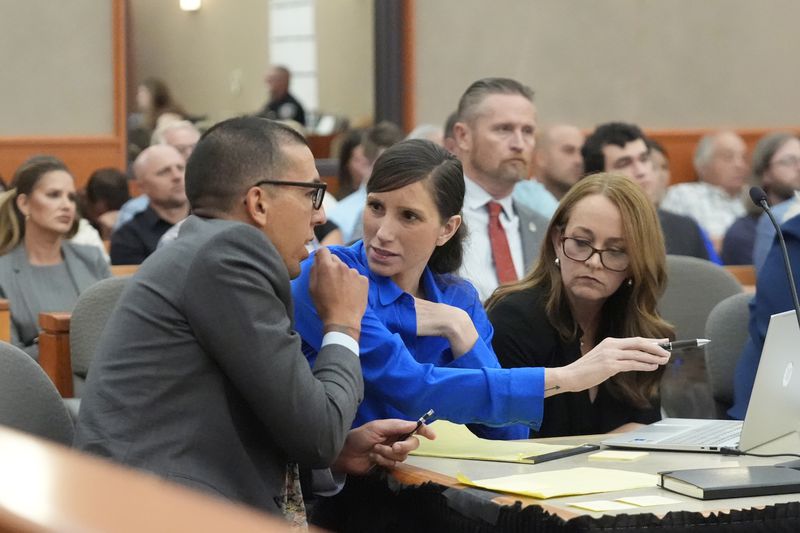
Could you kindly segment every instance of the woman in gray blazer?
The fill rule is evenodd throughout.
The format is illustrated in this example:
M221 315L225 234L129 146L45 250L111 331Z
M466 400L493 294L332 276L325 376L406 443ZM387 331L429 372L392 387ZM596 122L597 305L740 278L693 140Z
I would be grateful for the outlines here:
M0 195L0 298L9 299L12 341L34 357L38 359L38 316L40 312L71 311L81 291L95 282L110 276L110 268L97 247L73 244L66 240L76 232L78 224L74 179L62 161L52 156L34 156L22 164L15 173L11 189Z

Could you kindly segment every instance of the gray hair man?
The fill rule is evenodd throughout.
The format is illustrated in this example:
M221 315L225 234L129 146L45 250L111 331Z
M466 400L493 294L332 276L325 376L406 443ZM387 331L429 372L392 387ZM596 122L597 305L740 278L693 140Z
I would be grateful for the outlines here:
M726 231L737 218L745 215L745 181L749 170L746 158L747 146L739 135L731 131L721 131L703 137L698 144L694 158L694 165L699 181L690 183L682 183L670 186L661 204L662 209L694 218L709 235L718 250Z

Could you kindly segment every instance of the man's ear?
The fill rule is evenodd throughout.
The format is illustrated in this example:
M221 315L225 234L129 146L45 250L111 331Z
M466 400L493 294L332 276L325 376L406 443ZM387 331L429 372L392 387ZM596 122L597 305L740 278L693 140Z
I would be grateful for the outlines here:
M438 237L437 236L436 246L441 246L447 243L455 234L463 221L461 215L452 215L449 219L443 226Z
M250 188L247 192L244 200L246 213L253 223L259 227L265 227L268 221L270 208L270 198L267 192L260 187L255 186Z
M458 150L462 152L469 152L472 144L472 130L465 122L459 121L454 124L453 131L453 136Z

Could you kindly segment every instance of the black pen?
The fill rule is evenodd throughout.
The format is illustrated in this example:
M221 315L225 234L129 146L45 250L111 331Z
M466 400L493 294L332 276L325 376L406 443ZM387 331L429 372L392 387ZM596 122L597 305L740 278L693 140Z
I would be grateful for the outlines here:
M413 431L400 436L397 441L402 441L407 439L418 431L428 418L430 418L434 413L434 409L430 409L418 419L416 426Z
M584 444L575 447L539 455L537 456L524 457L523 460L532 462L535 464L568 457L593 451L600 450L600 445Z
M672 351L682 349L690 348L701 347L709 343L711 341L708 339L692 339L690 340L681 340L664 343L659 344L660 347L666 350Z

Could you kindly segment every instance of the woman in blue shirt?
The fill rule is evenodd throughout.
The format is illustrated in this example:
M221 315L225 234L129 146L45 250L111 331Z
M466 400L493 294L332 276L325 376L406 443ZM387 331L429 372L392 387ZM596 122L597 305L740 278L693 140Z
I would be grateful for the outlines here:
M668 353L648 339L607 339L573 365L554 369L534 368L501 369L490 345L493 331L473 286L453 274L460 267L465 230L460 215L464 194L463 172L459 160L429 141L411 140L393 145L377 161L367 187L367 206L364 213L364 239L349 247L332 247L331 252L370 280L368 307L361 324L359 346L366 392L354 425L380 418L393 417L414 419L433 407L437 417L459 423L493 426L472 429L487 438L526 438L530 427L537 429L541 421L543 397L567 391L584 390L623 370L654 370L668 360ZM312 365L322 340L322 326L308 288L312 260L304 262L300 276L292 282L297 330L304 339L304 349Z

